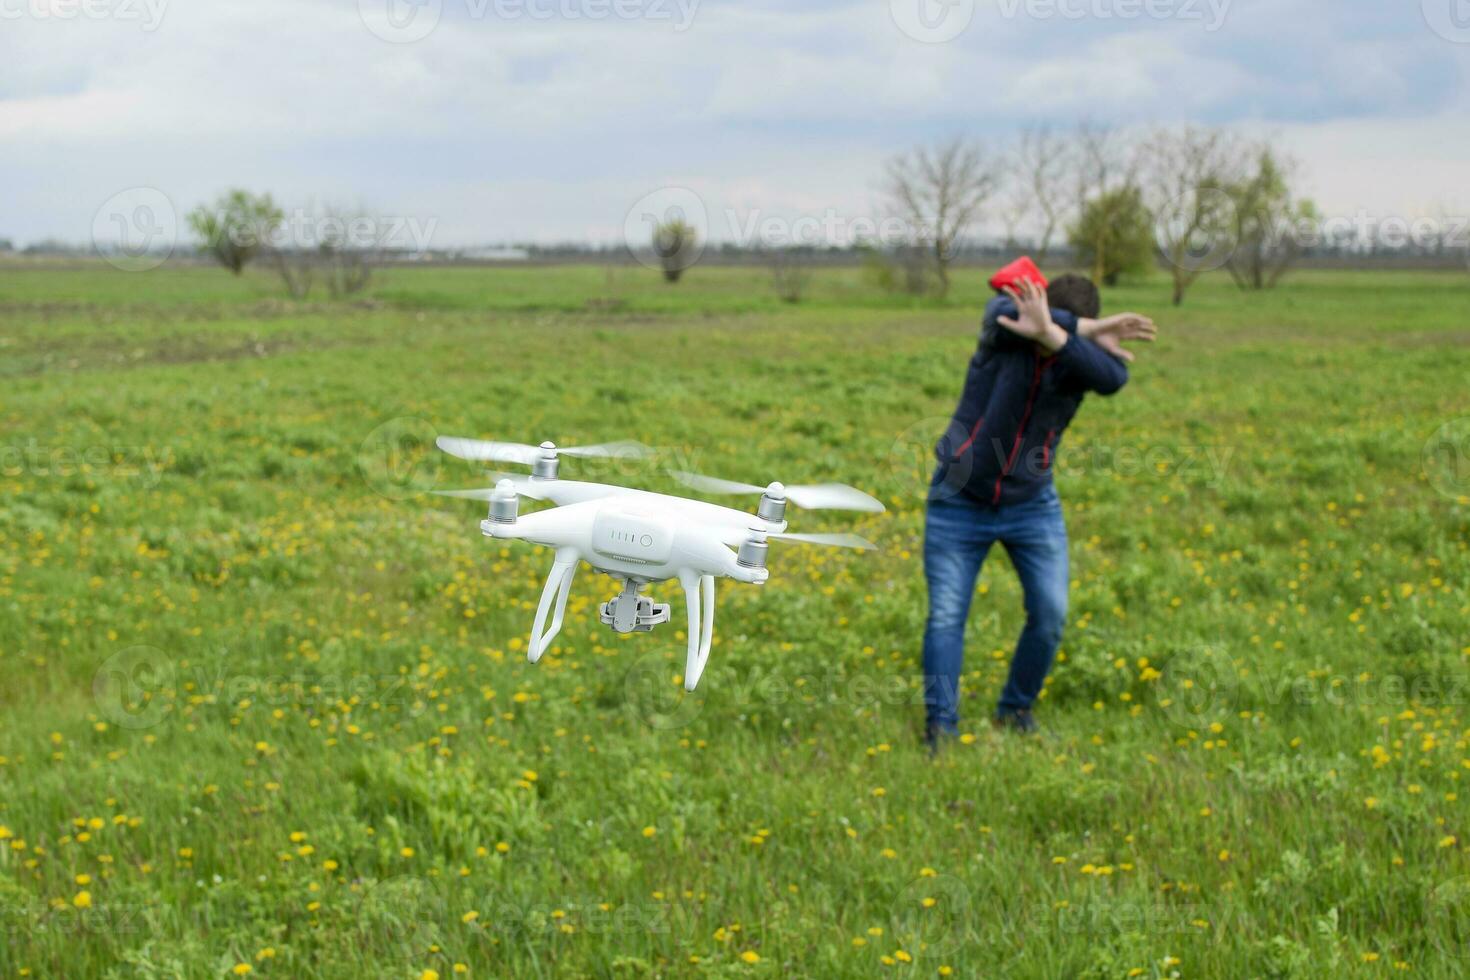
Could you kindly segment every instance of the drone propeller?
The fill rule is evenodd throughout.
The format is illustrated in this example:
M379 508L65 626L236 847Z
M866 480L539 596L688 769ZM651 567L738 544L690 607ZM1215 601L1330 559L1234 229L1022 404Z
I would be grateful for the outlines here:
M490 487L435 492L445 496L494 502L498 500L506 501L517 496L538 501L550 502L558 506L582 503L599 499L635 495L640 492L614 485L574 481L561 481L555 475L545 476L486 471L494 485Z
M814 485L787 485L773 483L766 487L726 480L677 470L673 475L679 482L694 489L715 494L760 494L785 499L804 509L850 510L877 513L885 512L885 505L866 493L844 484L830 483Z
M824 546L848 548L859 550L877 550L877 545L857 535L845 533L827 534L783 533L766 533L766 538L772 540L784 540Z
M474 461L492 461L533 465L544 459L552 459L562 455L580 457L646 458L653 455L653 450L644 444L630 440L617 441L603 444L577 447L557 447L554 443L545 442L538 446L514 443L486 441L459 437L441 436L436 439L436 445L445 452L462 459Z
M437 495L456 498L488 501L493 500L499 486L495 487L455 490L436 490L431 492ZM497 483L509 480L515 492L521 496L536 500L544 500L548 499L545 493L538 489L530 480L523 477L501 477Z

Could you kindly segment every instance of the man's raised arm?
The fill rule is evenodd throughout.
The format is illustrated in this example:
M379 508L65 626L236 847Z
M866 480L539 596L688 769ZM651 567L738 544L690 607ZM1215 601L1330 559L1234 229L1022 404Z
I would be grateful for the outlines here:
M1121 389L1128 379L1128 372L1121 358L1112 356L1084 336L1075 336L1054 321L1044 289L1034 282L1025 281L1016 289L1007 286L1005 291L1015 303L1018 316L997 316L998 324L1017 336L1030 340L1055 357L1062 369L1081 387L1107 396Z
M1034 342L1003 326L1001 318L1015 319L1019 313L1015 298L1006 295L996 297L989 302L984 314L981 340L983 344L998 350L1016 350L1028 348ZM1049 313L1053 322L1068 332L1082 335L1082 323L1096 324L1102 321L1084 320L1063 309L1050 309Z

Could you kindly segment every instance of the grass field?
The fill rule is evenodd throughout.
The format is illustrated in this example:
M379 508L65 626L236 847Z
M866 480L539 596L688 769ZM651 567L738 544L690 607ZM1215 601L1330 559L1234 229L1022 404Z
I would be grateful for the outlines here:
M98 267L0 269L0 977L272 977L1296 977L1463 976L1470 942L1470 588L1470 423L1470 279L1462 274L1303 273L1264 295L1208 278L1174 311L1163 279L1110 291L1106 305L1155 313L1162 331L1116 399L1088 399L1057 465L1072 545L1071 621L1031 739L996 736L985 723L1021 621L1019 587L1000 552L987 565L969 630L963 744L933 762L919 749L924 458L956 398L986 292L981 272L966 270L948 304L896 300L867 287L856 270L824 271L801 306L773 300L763 271L698 267L674 288L642 269L388 269L362 302L291 304L270 278L183 267L131 274ZM796 530L853 529L882 543L872 556L774 545L768 586L721 585L714 652L698 692L681 697L682 637L675 624L625 640L595 622L612 580L580 574L567 629L540 666L524 663L524 643L550 555L481 538L482 506L421 491L485 484L469 466L423 451L436 433L570 443L632 436L666 449L655 465L563 463L564 474L673 488L664 470L682 467L753 482L846 480L885 499L882 517L804 516Z

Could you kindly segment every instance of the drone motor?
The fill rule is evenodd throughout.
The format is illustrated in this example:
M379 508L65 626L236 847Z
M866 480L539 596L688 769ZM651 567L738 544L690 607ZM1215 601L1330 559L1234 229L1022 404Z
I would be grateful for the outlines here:
M559 463L559 458L555 444L547 440L539 446L541 453L532 463L532 476L537 478L553 480L558 479Z
M752 527L748 538L740 544L737 556L737 562L742 566L750 568L765 568L769 547L767 543L767 535L764 528Z
M518 515L519 496L514 485L510 480L501 480L497 484L489 502L488 521L499 524L514 524Z

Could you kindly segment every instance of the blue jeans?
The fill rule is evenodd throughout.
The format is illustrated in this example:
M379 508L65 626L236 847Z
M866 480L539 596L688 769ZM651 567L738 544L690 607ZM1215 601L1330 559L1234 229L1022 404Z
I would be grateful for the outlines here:
M1066 617L1069 581L1067 537L1060 500L1052 485L1023 503L995 508L985 506L962 492L928 502L923 559L929 595L929 609L923 648L926 706L929 730L954 731L958 720L959 681L963 666L964 631L977 578L991 546L998 541L1005 546L1023 587L1027 618L1011 661L1008 679L999 700L997 716L1029 708L1039 695L1061 639Z

